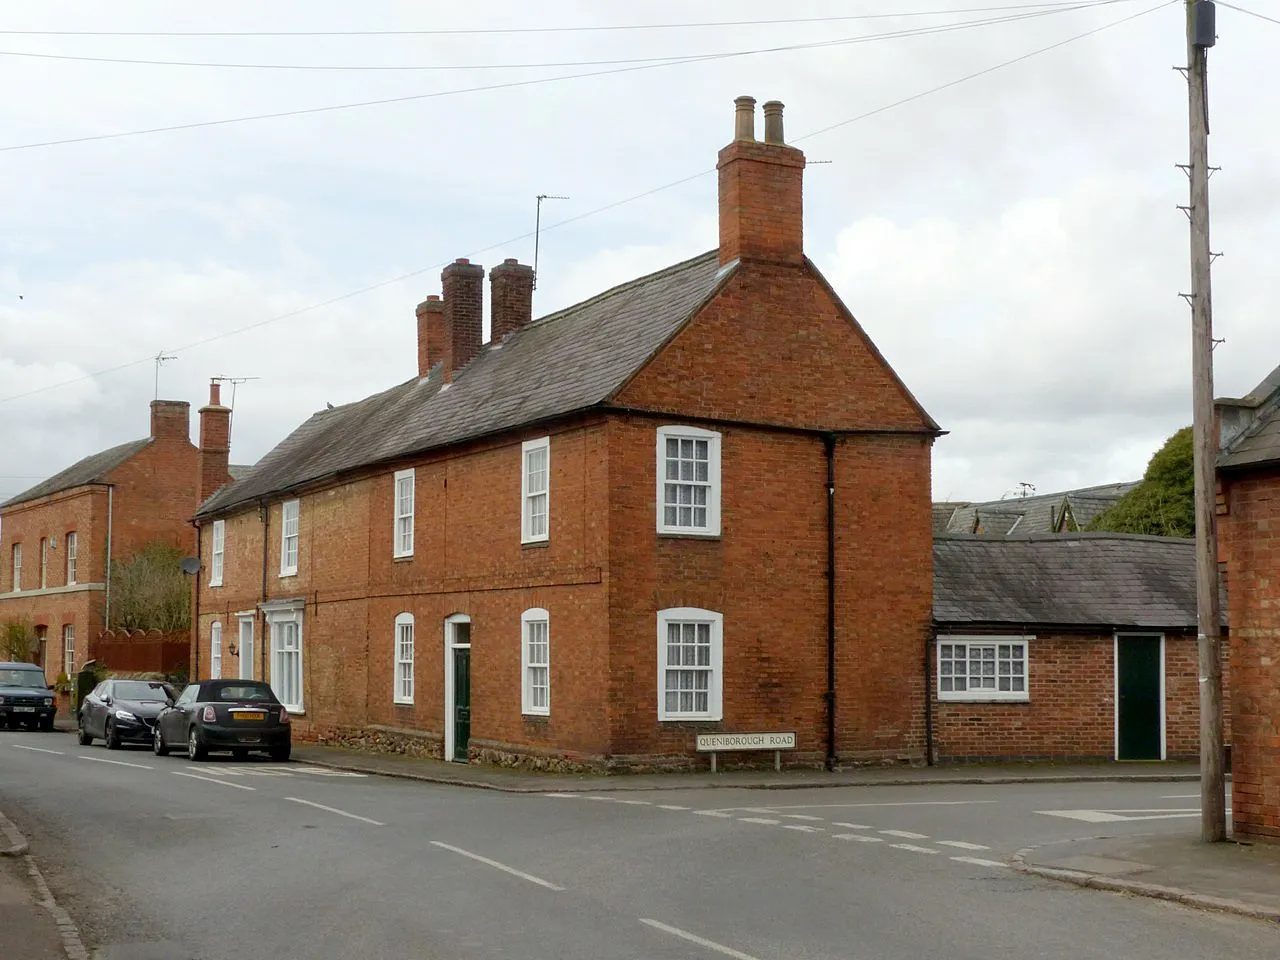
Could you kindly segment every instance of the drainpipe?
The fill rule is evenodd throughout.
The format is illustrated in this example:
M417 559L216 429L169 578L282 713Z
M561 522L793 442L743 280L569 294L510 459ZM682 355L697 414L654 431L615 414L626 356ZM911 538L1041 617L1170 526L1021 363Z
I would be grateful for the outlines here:
M931 672L932 660L932 652L936 648L937 628L934 624L927 633L923 661L923 669L924 685L926 766L934 766L934 751L933 747L934 737L932 700L933 696L932 692L933 688Z
M269 505L264 501L260 501L259 506L263 529L262 565L261 570L261 603L267 603L269 528L269 518L270 514ZM263 612L259 646L260 667L259 678L263 680L267 680L267 648L268 644L266 616Z
M108 484L108 511L106 544L105 597L104 630L110 630L111 596L112 533L113 521L113 485Z
M823 440L827 466L827 688L825 694L827 709L827 738L826 767L828 771L835 771L837 758L836 743L836 631L835 626L836 604L836 532L835 509L835 435L828 433L823 436Z
M199 678L199 661L200 639L199 622L200 578L203 572L198 567L193 576L194 589L193 614L193 647L192 674L188 681ZM197 542L196 558L200 558L202 554L202 526L196 522Z

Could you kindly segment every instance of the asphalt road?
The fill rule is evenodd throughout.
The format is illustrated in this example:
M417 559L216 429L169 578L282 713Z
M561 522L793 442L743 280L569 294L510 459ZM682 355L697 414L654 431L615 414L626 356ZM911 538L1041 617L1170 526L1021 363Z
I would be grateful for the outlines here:
M851 788L788 791L704 790L601 794L513 795L338 773L298 764L157 758L147 751L79 747L70 735L0 732L0 807L27 835L49 883L101 960L226 960L269 956L278 960L516 958L571 960L920 960L989 960L993 958L1274 960L1280 950L1275 926L1151 901L1077 889L1013 873L1003 863L1020 847L1078 837L1184 829L1197 808L1194 785L1173 783Z

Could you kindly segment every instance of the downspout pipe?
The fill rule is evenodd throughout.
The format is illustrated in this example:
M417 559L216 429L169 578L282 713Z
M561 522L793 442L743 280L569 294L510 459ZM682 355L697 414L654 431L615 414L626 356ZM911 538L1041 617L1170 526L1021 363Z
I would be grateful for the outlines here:
M261 574L261 602L266 603L268 599L268 569L269 525L270 509L268 504L264 501L260 501L259 506L263 532L263 540ZM266 617L265 612L262 616L262 628L258 645L260 664L259 679L267 680L267 649L268 643Z
M200 645L200 579L203 572L198 566L196 571L193 575L193 587L194 591L193 608L193 640L192 671L188 681L199 679ZM197 522L195 525L197 537L196 546L196 557L200 558L202 554L202 526Z
M113 495L114 485L108 484L108 509L106 543L105 590L104 630L110 630L111 602L112 537L113 533Z
M937 624L932 624L926 636L923 659L926 766L935 766L934 753L933 685L932 678L932 658L933 652L936 648L937 636Z
M836 738L836 529L835 506L835 461L836 439L834 433L823 434L827 471L827 680L825 696L826 702L826 770L835 771L837 763Z

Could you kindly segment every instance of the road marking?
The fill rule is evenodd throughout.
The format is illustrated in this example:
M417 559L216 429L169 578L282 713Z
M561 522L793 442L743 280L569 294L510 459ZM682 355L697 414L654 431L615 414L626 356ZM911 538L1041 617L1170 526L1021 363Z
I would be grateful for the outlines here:
M941 840L936 842L941 845L967 850L976 851L986 850L991 849L987 846L960 841Z
M686 811L691 809L687 806L672 804L657 804L658 808L671 811Z
M994 800L972 800L968 801L924 801L849 803L841 804L817 804L778 806L771 808L772 811L796 809L862 808L889 807L940 806L972 805L993 804L1001 802Z
M824 832L824 828L803 824L785 824L781 826L785 829L809 833Z
M1073 819L1091 823L1124 822L1198 817L1201 812L1197 809L1167 809L1151 808L1142 809L1099 810L1093 809L1069 810L1048 810L1034 811L1038 814Z
M593 795L589 795L584 798L589 799L589 800L611 802L615 802L616 798L611 796Z
M919 834L914 832L890 829L882 829L877 832L887 836L892 836L911 840L928 839L928 835Z
M884 842L882 838L858 834L835 834L834 837L838 839L871 843L879 843Z
M926 854L937 854L940 852L931 848L919 846L907 843L891 844L889 845L896 849Z
M247 791L254 791L256 788L243 785L224 780L219 780L214 778L202 776L194 774L174 771L174 775L190 778Z
M1008 868L1008 864L1002 862L980 858L960 856L950 857L951 860L974 865L1003 869Z
M775 819L760 817L741 817L743 818L738 818L740 822L744 822L768 825L778 825L780 821Z
M719 810L698 810L693 812L697 815L720 818L732 818L733 814Z
M865 825L843 822L835 822L834 825L840 827L856 830L869 830L874 828L869 825Z
M632 805L653 805L652 801L629 799L620 799L616 802L623 804Z
M548 793L543 796L551 798L580 798L581 794L569 793Z
M311 801L294 797L285 797L284 799L306 805L352 819L378 826L383 826L387 824L369 818L354 814L335 808Z
M800 814L783 814L782 816L789 819L793 819L811 821L821 821L823 818L815 816Z
M553 884L543 879L516 869L491 859L439 841L430 841L432 845L439 847L488 865L512 875L554 891L564 891L563 887Z
M55 755L64 755L64 752L42 748L34 747L18 744L11 744L14 748L29 751Z
M1202 799L1201 794L1169 795L1162 796L1161 799L1194 799L1198 800ZM1226 793L1231 793L1231 787L1229 783L1226 787Z
M653 928L701 946L705 948L739 960L759 960L756 957L672 926L665 924L653 919L641 918L640 922Z
M79 759L103 763L118 765L140 769L149 770L155 769L151 766L104 758L80 755Z

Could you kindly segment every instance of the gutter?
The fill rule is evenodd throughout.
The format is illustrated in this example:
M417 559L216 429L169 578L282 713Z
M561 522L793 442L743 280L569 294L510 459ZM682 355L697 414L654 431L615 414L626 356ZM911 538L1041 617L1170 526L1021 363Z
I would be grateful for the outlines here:
M836 623L836 530L835 507L835 458L836 434L827 433L822 436L827 467L827 651L827 688L824 694L826 702L826 767L828 771L835 771L837 762L836 739Z

